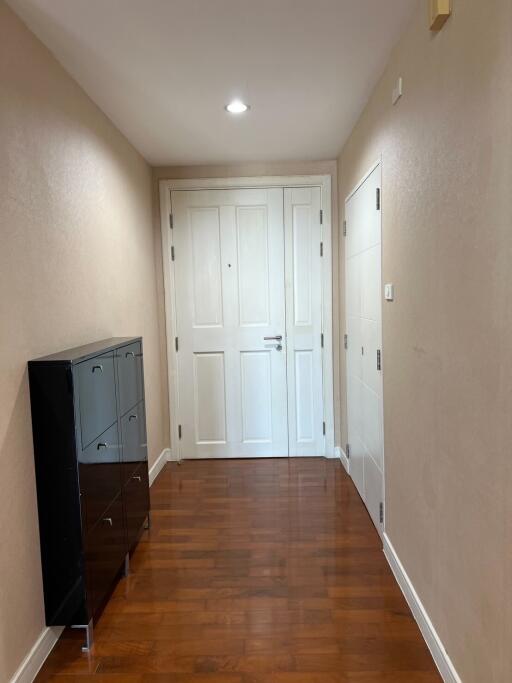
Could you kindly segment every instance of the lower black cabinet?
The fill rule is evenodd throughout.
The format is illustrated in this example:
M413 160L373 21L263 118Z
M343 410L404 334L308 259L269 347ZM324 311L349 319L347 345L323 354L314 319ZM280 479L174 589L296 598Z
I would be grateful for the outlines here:
M92 639L92 622L102 608L123 568L128 553L135 547L150 510L143 372L142 338L116 338L69 350L29 362L29 374L46 621L47 625L80 625L88 628L87 641Z

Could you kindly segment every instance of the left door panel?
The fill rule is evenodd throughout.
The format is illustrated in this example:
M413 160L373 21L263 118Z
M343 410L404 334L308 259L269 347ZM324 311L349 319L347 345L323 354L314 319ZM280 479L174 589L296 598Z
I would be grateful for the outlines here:
M281 188L257 189L178 191L172 193L174 222L173 243L175 259L176 310L178 337L178 421L181 426L180 456L185 458L288 456L287 395L286 381L283 192Z

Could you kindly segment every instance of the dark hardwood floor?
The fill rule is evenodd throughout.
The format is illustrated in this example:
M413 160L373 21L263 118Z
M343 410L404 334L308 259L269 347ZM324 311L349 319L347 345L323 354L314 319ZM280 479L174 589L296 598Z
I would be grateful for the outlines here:
M120 581L95 628L95 650L89 655L80 653L81 633L66 630L36 680L63 683L240 683L438 683L441 679L384 557L381 542L354 487L337 460L309 459L186 461L182 465L168 464L151 489L153 528L142 537L131 561L132 575Z

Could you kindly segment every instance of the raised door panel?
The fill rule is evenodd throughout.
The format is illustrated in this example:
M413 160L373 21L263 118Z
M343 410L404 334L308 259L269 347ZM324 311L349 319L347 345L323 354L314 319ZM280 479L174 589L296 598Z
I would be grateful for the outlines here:
M311 326L313 322L312 310L313 302L313 293L312 289L314 276L313 269L313 245L312 241L313 235L312 206L310 202L306 204L294 204L292 209L293 213L292 218L293 268L293 311L294 325L298 327ZM318 248L320 240L320 235L318 235ZM321 302L316 301L317 305Z
M314 383L313 370L314 360L312 351L295 351L295 390L296 412L296 434L297 442L301 444L312 444L315 440L315 417L314 394Z
M195 436L196 444L221 444L226 442L226 401L225 380L224 353L194 353L194 394L195 416Z
M142 526L149 512L150 503L149 496L148 467L146 463L142 463L131 475L124 488L123 493L126 527L127 545L130 550L136 541Z
M127 480L135 469L142 463L147 461L147 441L145 417L145 407L143 401L136 406L129 410L121 419L122 449L122 473L123 483Z
M113 353L109 353L84 361L78 365L78 384L80 415L82 448L87 447L97 436L101 434L116 421L117 415L115 386L114 363Z
M143 366L142 349L140 341L120 348L116 351L116 358L118 374L120 415L124 415L131 408L143 399L144 395L143 380Z
M241 352L241 401L242 423L242 442L247 443L271 443L273 439L272 420L272 392L271 351Z
M80 486L82 508L85 512L85 520L87 528L91 528L96 522L115 497L119 494L121 486L120 455L120 449L117 422L91 443L86 449L82 450L78 457Z
M238 259L238 282L239 322L241 327L269 326L270 322L270 295L268 221L267 210L265 206L256 207L237 207L236 213Z
M101 606L109 591L122 565L127 549L122 496L119 495L87 535L86 540L87 591L89 608L92 614L96 613Z
M192 288L193 327L200 328L223 327L222 287L221 276L221 242L219 209L215 207L209 208L194 207L189 209L188 215L190 236L190 249Z

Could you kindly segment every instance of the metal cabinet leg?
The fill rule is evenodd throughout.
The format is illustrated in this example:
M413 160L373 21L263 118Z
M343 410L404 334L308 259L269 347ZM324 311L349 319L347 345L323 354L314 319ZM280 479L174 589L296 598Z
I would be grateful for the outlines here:
M124 575L125 577L129 576L130 572L130 557L129 553L126 553L124 563Z
M149 511L147 517L144 527L145 530L149 530L151 527L151 516Z
M85 629L85 642L81 649L82 649L82 652L90 652L93 646L94 642L93 623L92 618L88 624L72 625L71 628L76 629Z

